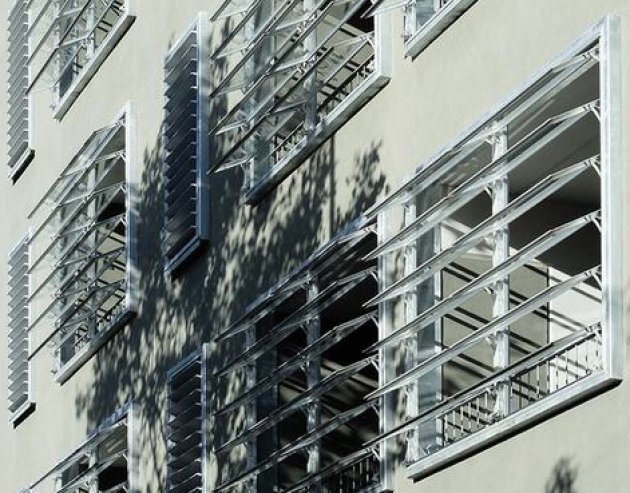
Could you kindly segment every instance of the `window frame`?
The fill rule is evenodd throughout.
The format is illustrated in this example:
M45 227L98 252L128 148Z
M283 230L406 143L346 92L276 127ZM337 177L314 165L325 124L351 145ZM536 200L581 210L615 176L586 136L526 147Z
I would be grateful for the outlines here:
M465 142L495 119L495 115L499 114L554 68L568 61L596 42L599 46L599 61L601 165L601 211L602 299L601 307L603 369L551 394L448 446L408 465L406 471L408 477L414 480L421 479L519 432L532 425L546 420L557 414L618 384L623 377L623 275L621 267L623 259L622 235L625 214L615 204L621 203L623 198L623 181L621 135L621 50L619 17L609 15L589 29L558 56L490 112L415 169L408 182L366 214L378 217L378 229L383 232L382 241L391 236L391 221L387 208L399 197L404 196L407 185L430 164ZM404 430L413 428L411 423L390 426L390 432L382 434L381 438L385 443ZM384 279L394 279L395 266L384 256L380 261L384 268L379 274ZM381 348L381 366L391 369L393 354L390 348ZM381 312L391 314L395 304L388 300L379 302ZM386 380L391 380L394 375L393 371Z
M136 127L135 107L129 101L113 120L112 124L120 120L125 120L125 209L126 232L125 273L125 309L111 324L97 333L67 361L53 371L55 381L60 384L64 383L104 346L117 332L128 324L130 320L138 314L139 308L139 293L137 215L137 191L135 169L135 163L137 158ZM38 340L30 356L35 357L51 340L60 328L56 328L44 335L42 341ZM31 214L32 217L48 197L47 193L40 201ZM31 326L31 332L37 328ZM36 262L42 260L38 258Z
M197 119L194 131L196 135L195 165L196 169L195 194L195 206L196 216L194 237L178 248L178 252L169 258L166 244L166 230L169 207L167 202L165 189L163 195L164 222L161 241L163 257L165 262L164 269L167 274L173 275L199 251L210 238L210 178L208 174L209 158L209 136L210 106L208 97L209 89L209 82L207 76L210 72L209 65L209 14L200 12L195 19L184 31L164 56L164 98L162 136L162 168L163 186L166 179L168 168L166 141L167 122L166 93L171 86L166 83L167 65L195 29L198 47L196 51L197 61L196 91L197 103Z
M265 171L261 177L255 179L248 185L249 179L245 175L244 196L244 202L250 205L256 205L296 169L307 161L313 152L317 150L319 146L350 120L360 109L371 101L374 97L390 80L392 68L392 34L390 18L382 16L374 16L374 72L368 76L352 94L348 96L329 113L313 128L306 131L306 136L299 141L282 159L274 163ZM222 157L219 164L213 163L211 171L229 169L234 165L230 163L224 164ZM245 163L243 167L244 173L249 173L249 164ZM214 14L213 20L222 13L220 7L218 12ZM209 138L213 139L215 135L211 133Z
M31 68L28 62L30 56L31 46L30 38L28 35L28 24L27 31L24 35L26 44L26 92L26 109L27 113L26 117L27 123L27 147L19 157L15 161L14 166L8 166L8 177L14 184L34 158L35 152L33 148L32 138L33 132L32 109L32 97L28 89L31 79ZM27 8L27 0L14 0L8 11L7 30L10 38L11 32L11 17L21 2L24 5L27 22L30 22L30 14ZM11 134L11 128L9 115L7 111L8 138ZM11 96L9 92L7 105L11 107ZM7 53L12 44L10 40L7 43ZM12 66L8 60L8 69Z
M108 32L105 38L100 45L91 55L87 63L73 78L71 83L61 96L59 93L58 84L62 74L56 74L52 89L53 103L53 119L62 120L65 115L111 53L133 23L136 17L136 0L124 0L124 12ZM54 57L58 49L56 47L34 76L30 83L28 93L32 92L38 83L43 73L50 69L50 64L54 62ZM29 54L29 67L35 56L38 56L42 46L42 42L49 36L54 36L54 29L46 30L46 35L38 42L35 51ZM44 9L57 8L47 4L35 17L38 24L45 15ZM95 0L82 0L86 6ZM56 19L51 22L56 22L58 14L54 14ZM30 26L31 35L34 29Z
M139 305L137 230L137 212L135 206L137 204L135 174L134 176L136 153L136 127L135 110L132 103L129 101L113 121L125 119L125 154L127 158L125 165L126 192L125 197L127 230L126 235L127 244L126 259L126 290L125 297L126 313L115 322L92 339L55 373L55 381L61 384L64 383L104 346L117 332L129 323L138 313Z
M31 319L30 311L30 307L27 303L26 311L27 310L26 332L27 344L27 379L26 400L19 408L14 411L9 411L8 421L15 426L24 417L34 408L35 404L33 397L33 382L32 363L30 359L30 354L32 347L30 333L28 333L28 325ZM28 233L21 238L10 251L7 258L10 260L14 252L22 246L26 246L28 259L27 262L27 269L30 264L30 257L31 255L29 242L31 234L30 228ZM32 290L32 281L30 276L27 271L25 274L28 287L26 296L28 297ZM7 351L7 363L11 364L11 352L9 348ZM9 406L11 402L10 397L11 393L9 390ZM7 373L7 383L8 381L8 376L10 372ZM9 291L9 302L10 300L10 289ZM7 344L8 342L8 333L7 335Z
M216 335L213 342L219 348L226 343L232 346L226 351L229 356L210 374L214 384L223 387L222 379L242 378L242 388L232 394L219 397L213 415L216 427L220 429L244 411L243 427L239 432L215 435L213 452L222 472L216 479L215 490L223 493L243 484L255 489L267 486L258 484L259 476L273 467L281 468L289 457L298 453L308 455L310 464L295 483L287 486L286 492L300 492L335 479L357 467L363 472L354 485L364 491L386 491L393 482L393 457L377 443L349 446L334 464L320 464L320 458L330 449L322 442L325 437L329 439L343 427L362 415L362 425L366 427L367 414L375 413L372 424L377 434L383 430L384 416L379 411L378 401L361 399L359 404L338 405L337 413L325 420L320 416L327 396L358 375L363 369L374 366L378 376L382 370L377 354L356 349L357 353L348 361L339 362L329 355L330 367L322 363L327 352L352 335L373 329L375 337L381 330L378 309L358 305L364 313L340 316L341 320L323 322L323 313L348 296L350 300L367 299L359 290L366 289L366 283L379 284L376 265L363 265L366 243L376 239L375 223L360 216L340 230L296 267L251 302L234 322ZM287 444L277 443L262 460L255 444L263 432L273 430L279 433L281 426L294 412L307 416L304 433ZM293 373L304 374L306 386L285 402L276 402L269 411L258 412L258 399L286 384ZM274 364L261 375L256 366L258 358L271 360L269 352L275 352L292 333L300 333L305 337L303 347L283 361ZM246 469L237 473L225 469L239 447L245 447ZM274 320L274 312L281 311L281 306L297 295L303 298L269 326L267 316ZM344 271L347 266L352 273Z
M208 353L208 344L204 343L201 348L194 351L179 361L167 371L167 380L166 387L167 391L166 430L167 453L166 466L167 470L166 479L166 492L171 491L170 465L168 446L170 431L169 421L171 417L170 397L171 389L171 382L179 373L198 360L201 368L200 377L200 405L201 461L200 467L201 471L201 491L207 491L208 472L207 468L208 460L208 431L207 426L208 404L207 388L208 382L208 367L207 363Z

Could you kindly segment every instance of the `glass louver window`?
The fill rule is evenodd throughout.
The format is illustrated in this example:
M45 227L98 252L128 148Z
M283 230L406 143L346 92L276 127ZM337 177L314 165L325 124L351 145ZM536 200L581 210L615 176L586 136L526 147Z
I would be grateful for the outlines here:
M408 4L406 11L404 36L405 42L405 50L409 56L416 56L444 31L477 0L411 0Z
M29 47L28 36L29 20L27 4L29 0L16 0L9 11L8 26L8 102L7 106L8 130L8 171L9 177L15 179L32 159L34 154L31 145L30 118L30 99L28 95L29 77L28 59L29 55Z
M164 158L163 177L165 214L163 236L163 248L166 262L165 269L170 272L174 271L196 251L209 236L208 150L208 116L207 79L208 19L201 13L197 20L171 49L165 60L165 92L163 134Z
M129 143L129 112L112 124L95 132L56 181L32 213L37 226L31 238L32 262L29 270L33 283L33 291L28 298L32 317L29 330L34 337L34 355L46 346L52 347L56 362L55 372L57 381L64 381L107 341L117 329L126 324L135 311L135 264L135 217L132 209Z
M206 410L206 392L205 351L197 351L169 371L168 378L167 464L167 493L179 493L204 491L206 450L205 428Z
M414 57L422 51L463 14L473 4L478 0L376 0L369 11L370 15L376 15L402 8L404 12L404 21L403 38L405 42L405 51L408 56Z
M620 253L617 236L619 232L620 168L618 104L618 26L609 18L578 41L569 54L560 58L525 90L459 140L422 165L412 179L369 213L395 230L368 256L390 264L392 281L367 304L399 306L402 314L390 333L373 347L399 350L406 365L367 398L398 392L406 397L406 419L380 437L406 436L410 475L418 478L535 420L542 419L575 401L613 384L620 375Z
M29 40L31 47L28 63L32 76L29 91L36 86L44 88L52 88L55 117L61 118L83 89L134 20L134 15L127 0L32 0L29 4L31 23L29 30Z
M8 265L8 297L9 301L8 310L7 358L8 368L8 402L9 420L14 421L24 414L32 404L30 382L29 337L28 331L29 317L28 301L30 285L28 272L29 266L29 258L28 235L18 243L9 254Z
M227 392L218 394L213 429L219 474L215 491L236 491L244 486L250 491L308 492L317 487L324 492L376 490L381 483L378 446L367 448L363 444L379 432L379 419L376 403L364 401L364 396L375 390L378 383L377 357L363 352L378 339L377 312L373 309L365 309L363 303L378 293L374 262L361 260L377 243L371 226L357 223L314 254L308 261L251 305L241 319L217 337L220 347L232 347L235 351L215 373L212 385Z
M218 43L212 55L212 62L223 68L210 93L214 118L210 126L210 135L213 146L212 165L215 169L243 168L248 202L255 202L301 163L316 147L374 95L388 80L384 61L385 53L381 37L375 35L380 23L364 15L371 4L370 0L267 0L251 2L228 0L219 7L212 20L228 26L227 34Z
M128 404L106 420L84 440L81 444L43 476L34 482L24 491L31 493L76 493L83 492L106 493L122 493L135 491L135 467L132 454L133 435L132 430L132 412Z

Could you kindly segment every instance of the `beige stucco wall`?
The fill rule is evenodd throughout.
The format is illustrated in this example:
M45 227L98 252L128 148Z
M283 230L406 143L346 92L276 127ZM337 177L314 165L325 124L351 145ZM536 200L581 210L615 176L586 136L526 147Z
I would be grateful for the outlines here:
M403 58L402 14L392 11L393 70L391 83L314 155L254 210L240 204L240 179L230 172L212 178L212 240L208 253L174 282L165 279L158 251L161 206L158 158L162 95L162 63L165 50L200 9L211 11L215 2L198 0L137 0L137 20L60 123L51 119L49 92L43 91L34 96L34 159L15 185L0 179L0 241L3 256L28 229L27 214L94 129L110 123L128 101L133 101L137 124L136 176L138 184L141 314L62 387L54 383L49 372L52 362L42 355L34 363L34 396L37 410L15 429L7 423L6 404L0 407L0 492L14 493L41 475L76 445L91 428L129 398L140 405L139 456L141 492L162 491L165 476L164 423L165 373L174 362L233 320L248 301L305 257L344 223L410 174L414 166L489 110L608 12L618 15L622 20L623 106L630 104L630 47L627 42L630 25L630 4L624 0L481 0L415 60ZM398 469L396 492L573 493L625 492L630 481L629 423L627 382L618 387L415 485L404 478L404 469ZM559 470L569 471L575 479L572 486L556 482ZM6 289L0 289L0 320L6 320ZM6 335L0 336L0 361L6 361ZM630 139L623 139L624 163L630 156ZM5 365L0 366L0 385L5 388L6 372ZM1 268L0 286L6 286L6 269ZM6 76L5 57L1 57L0 73ZM0 132L0 147L4 149L5 133ZM6 18L2 16L0 28L4 33ZM6 12L9 0L0 1ZM622 234L627 241L629 227Z

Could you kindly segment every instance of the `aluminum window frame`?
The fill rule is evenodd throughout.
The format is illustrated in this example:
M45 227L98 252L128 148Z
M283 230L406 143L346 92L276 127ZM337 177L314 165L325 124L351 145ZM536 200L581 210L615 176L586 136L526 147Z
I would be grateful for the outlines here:
M32 348L30 333L25 329L27 341L27 378L26 401L19 406L16 410L10 411L11 399L11 394L10 389L8 398L9 404L9 412L8 421L15 426L18 422L32 410L35 405L35 401L33 397L33 379L32 364L28 357ZM22 237L10 251L8 257L10 259L15 251L20 247L25 246L27 250L27 269L30 262L30 246L28 245L31 234L30 229L27 234ZM25 273L27 285L27 298L32 289L32 282L28 272ZM30 306L26 305L27 318L26 322L28 327L31 318L30 313ZM11 352L8 348L7 355L7 363L11 365ZM7 374L7 380L10 373L10 370ZM7 335L7 343L8 341L8 333Z
M170 402L171 382L176 376L190 365L199 360L200 368L200 430L201 435L200 440L201 456L199 457L200 461L201 479L201 491L207 491L208 486L208 431L207 427L208 405L208 374L207 376L209 346L206 342L202 347L194 351L179 361L167 371L167 422L166 426L167 432L167 459L166 492L171 491L170 465L168 450L168 443L170 430L169 423L171 416ZM177 492L177 487L172 490Z
M55 73L55 80L52 87L53 99L53 119L61 120L97 72L136 19L136 0L123 0L124 12L108 32L105 38L91 55L86 65L75 74L70 85L61 95L57 86L62 75ZM53 48L51 55L30 82L29 93L34 90L41 78L43 73L48 70L57 49ZM45 15L45 10L52 7L52 3L47 1L36 17L35 26L39 23ZM59 15L55 15L50 29L42 39L43 42L49 36L55 36L53 27ZM40 42L34 51L29 57L29 64L42 48ZM84 8L94 0L83 0L85 4ZM94 32L97 26L92 26L92 33ZM33 28L31 25L30 33L32 36ZM30 0L29 4L33 4L33 0Z
M348 453L333 464L320 464L320 456L329 449L319 441L337 432L339 428L365 414L375 413L373 420L374 432L381 430L383 417L377 402L362 400L347 406L339 405L338 413L325 420L312 411L323 407L324 397L359 374L364 369L374 365L377 374L381 371L377 354L366 354L358 348L356 357L335 366L322 364L325 353L351 335L370 328L380 332L378 310L361 307L362 314L345 315L341 321L327 322L323 331L322 313L352 291L356 297L359 289L366 289L366 282L377 284L376 267L363 265L366 243L376 239L375 223L360 216L340 231L293 270L247 306L244 314L214 338L217 345L228 342L244 346L224 362L218 365L211 376L218 387L222 378L234 378L237 371L243 374L243 389L219 399L214 414L215 424L246 409L245 426L237 433L215 439L214 453L220 468L225 466L224 458L232 457L237 447L244 447L247 460L244 470L230 471L223 469L215 484L215 491L230 491L240 485L253 491L263 486L257 483L260 474L274 467L281 467L284 460L297 453L308 454L309 462L302 476L286 488L287 492L303 492L315 485L322 485L357 469L364 473L354 484L366 492L380 491L393 482L393 457L386 458L380 450L380 444L358 445L344 452ZM258 437L270 430L276 429L286 419L299 411L307 416L305 432L287 444L276 444L264 458L259 457L255 444ZM305 373L305 387L289 399L277 403L270 412L259 415L256 402L259 397L282 384L292 373ZM304 330L305 345L263 375L258 374L255 362L280 346L289 335ZM256 325L294 295L302 296L301 300L280 320L256 335ZM346 266L353 272L343 273Z
M624 220L623 211L614 205L621 203L623 196L623 182L621 136L621 51L620 19L609 14L575 41L561 54L514 92L502 103L418 167L408 181L388 198L368 212L368 216L378 216L379 230L386 232L380 242L389 238L391 229L388 207L412 193L413 187L417 186L424 170L432 163L448 155L450 151L459 147L494 120L494 116L504 110L555 67L561 66L595 43L599 46L599 72L600 106L598 114L600 119L601 201L602 309L602 359L603 369L553 393L446 447L408 465L406 472L409 478L418 480L467 457L552 416L617 385L623 377L623 275L621 267L623 263L622 235ZM378 439L383 443L392 442L394 436L413 428L413 420L392 427ZM381 347L381 366L386 369L394 364L391 348ZM394 305L391 300L381 300L379 306L382 313L391 315ZM379 275L391 277L394 267L385 255L379 262L390 262Z
M210 71L209 63L210 57L209 51L210 35L209 30L210 22L208 13L200 12L195 19L184 31L169 50L164 57L165 76L164 87L165 101L163 111L162 142L162 171L163 181L167 178L168 164L166 142L167 123L166 92L172 86L166 83L167 67L172 58L191 35L192 31L196 31L197 42L196 59L197 57L196 77L197 117L194 131L196 138L195 163L196 170L195 195L195 206L196 216L194 237L178 248L178 252L169 257L166 244L166 228L169 209L165 190L163 199L164 217L164 229L162 233L162 249L165 262L164 271L172 276L197 253L210 238L210 178L208 174L209 168L209 126L210 118L209 83L207 75Z
M32 160L35 154L32 141L33 132L32 109L32 97L28 90L31 78L31 69L28 63L26 63L26 105L27 137L26 142L27 146L20 156L15 159L13 165L8 165L8 177L14 184ZM11 17L21 4L23 5L27 19L26 31L24 35L26 43L26 55L27 61L30 55L31 43L28 34L28 24L30 21L30 15L28 9L29 0L14 0L9 9L7 30L9 34L9 39L11 36ZM9 112L7 112L8 140L7 144L9 145L13 127L16 123L11 124L12 118L9 117ZM8 106L11 107L11 91L12 84L9 82L9 91ZM7 44L7 52L10 60L10 55L8 52L12 44L10 38ZM9 71L11 66L10 61L8 61ZM11 157L11 152L9 147L9 157Z
M125 147L125 210L124 215L126 226L125 236L126 240L125 263L125 277L124 309L107 327L101 330L82 347L69 359L53 371L55 381L60 384L64 383L70 378L112 338L117 332L127 325L138 314L140 295L139 291L137 213L137 206L138 202L135 169L137 154L136 132L137 126L134 105L129 101L114 119L112 125L103 127L99 130L113 129L116 122L124 121ZM56 335L60 328L56 327L44 334L29 354L29 359L35 358ZM32 217L48 198L48 193L40 201L29 217ZM37 329L37 324L45 321L30 323L29 332ZM36 260L38 262L49 253L45 253ZM79 152L84 152L84 147Z
M326 140L342 127L390 81L392 66L392 33L390 19L378 15L374 19L374 72L361 82L357 88L312 128L305 131L306 135L280 160L270 165L268 169L264 171L261 177L251 179L247 178L251 164L247 161L243 163L236 164L228 162L224 164L225 158L220 158L218 164L214 163L211 167L212 171L226 169L236 166L243 166L244 172L246 176L244 188L244 199L247 204L254 205L258 203L298 167L307 161L310 155ZM213 19L219 18L223 15L222 11L229 2L225 2L214 15ZM320 116L318 111L306 117L305 121L311 118ZM214 138L211 129L210 138Z

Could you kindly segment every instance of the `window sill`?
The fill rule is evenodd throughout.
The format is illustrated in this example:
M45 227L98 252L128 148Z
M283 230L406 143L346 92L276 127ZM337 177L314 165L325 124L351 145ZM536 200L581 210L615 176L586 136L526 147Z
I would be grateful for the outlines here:
M249 205L254 205L258 203L313 153L320 144L327 139L337 130L349 121L353 114L357 112L368 102L389 82L390 78L382 73L375 72L362 82L353 94L349 96L319 123L313 131L293 148L285 158L277 163L253 186L245 194L245 202Z
M8 174L9 179L14 183L16 182L34 158L35 153L33 149L27 148L15 165L9 169Z
M135 16L126 12L118 21L108 34L107 38L103 42L96 51L86 67L84 68L58 102L53 109L53 118L57 120L62 119L83 90L118 43L135 20Z
M9 414L8 422L15 427L24 419L28 416L28 415L35 407L35 402L31 401L32 400L28 400L23 404L14 412Z
M61 385L67 381L103 346L137 314L134 311L128 309L119 315L107 328L103 330L92 339L54 374L54 381Z
M450 446L415 462L407 467L406 474L408 478L416 481L431 475L453 464L461 461L487 448L551 417L611 388L620 383L621 379L615 378L604 372L600 372L587 377L580 381L507 417L474 434L462 439Z
M192 239L179 249L178 253L169 260L166 261L164 268L165 273L171 277L176 277L180 270L200 252L205 245L205 241L198 236L200 235L195 235Z
M419 54L438 37L465 12L468 8L478 0L453 0L432 17L423 25L405 42L404 49L406 55L414 59Z

